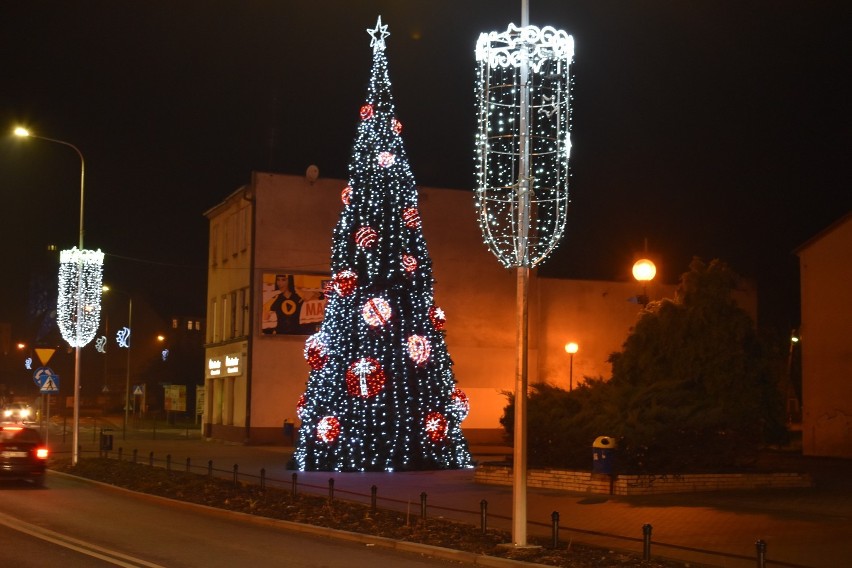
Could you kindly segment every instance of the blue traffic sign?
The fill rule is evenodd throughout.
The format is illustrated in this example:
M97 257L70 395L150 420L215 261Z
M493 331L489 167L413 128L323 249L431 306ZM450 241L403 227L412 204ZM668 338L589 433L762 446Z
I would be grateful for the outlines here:
M33 373L33 379L35 383L39 388L42 393L55 393L59 391L59 385L60 379L50 367L40 367Z

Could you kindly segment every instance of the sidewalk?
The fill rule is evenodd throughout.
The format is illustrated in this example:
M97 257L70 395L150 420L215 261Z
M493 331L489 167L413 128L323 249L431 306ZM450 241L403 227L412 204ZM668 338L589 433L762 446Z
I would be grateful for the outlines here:
M806 467L818 483L814 489L745 491L633 497L622 497L533 489L528 489L529 534L550 537L552 512L559 512L560 540L642 552L642 525L652 524L652 555L715 566L753 568L756 564L756 540L767 542L766 565L835 568L852 564L852 460L811 459L784 455L781 467ZM136 449L138 461L147 461L153 451L155 462L163 465L168 454L173 468L183 468L189 458L194 472L213 462L214 469L226 476L237 464L240 477L256 482L263 468L267 484L289 487L296 472L300 490L326 494L330 479L334 479L335 497L369 502L371 487L376 485L379 506L407 510L419 516L422 492L427 494L428 516L452 518L479 525L481 500L487 501L488 527L511 530L512 488L474 484L472 470L382 473L297 472L285 469L293 448L281 446L248 446L200 439L199 431L184 428L127 430L126 437L119 423L113 432L113 457L120 449L127 460ZM98 452L99 426L81 421L80 438L84 456ZM476 461L499 461L511 452L510 448L495 446L471 446ZM55 456L70 452L70 432L63 443L60 429L52 428L49 441ZM715 551L720 555L704 554L700 550Z

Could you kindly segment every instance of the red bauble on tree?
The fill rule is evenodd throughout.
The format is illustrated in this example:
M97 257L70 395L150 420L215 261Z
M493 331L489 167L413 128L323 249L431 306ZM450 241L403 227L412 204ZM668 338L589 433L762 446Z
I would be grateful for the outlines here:
M355 232L355 243L363 248L368 249L372 248L377 242L379 237L377 231L368 226L362 226Z
M429 311L429 317L430 321L435 329L440 331L444 329L446 321L445 313L440 307L436 306L432 306Z
M402 125L400 121L395 118L392 121L392 131L397 135L401 134L402 130Z
M381 152L378 156L378 164L383 167L389 167L393 165L395 161L395 154L388 152Z
M417 268L418 264L417 260L414 256L405 254L402 257L402 266L406 272L414 272Z
M392 311L389 303L384 299L380 297L376 297L366 301L362 308L362 318L372 327L379 327L384 325L390 319Z
M325 338L320 332L310 336L306 342L304 353L305 358L309 365L314 370L318 370L322 368L328 360L327 347L325 342Z
M416 229L420 227L421 221L418 209L414 207L410 207L403 210L402 218L405 226L411 229Z
M373 117L374 110L372 104L366 104L360 107L360 116L362 120L368 120Z
M321 442L332 443L337 439L340 433L340 422L335 416L326 416L320 420L317 426L317 437Z
M385 383L386 378L383 370L380 364L376 359L366 357L357 360L350 364L346 372L346 383L347 391L350 395L366 398L374 396L381 390Z
M431 353L431 344L427 338L419 335L412 335L408 337L407 341L409 356L416 365L421 366L427 362Z
M434 442L440 442L446 438L447 422L444 416L438 412L431 412L426 417L424 427L427 437Z
M357 274L351 270L345 269L334 275L332 280L334 289L339 295L344 297L350 295L355 290L357 283Z
M351 186L347 185L341 192L341 200L344 205L348 206L351 202L351 198L352 190Z
M452 402L452 407L459 417L459 421L463 421L467 416L470 409L470 403L466 394L458 388L455 389L451 398Z
M307 416L305 411L305 407L307 402L307 399L303 393L299 398L297 404L296 410L296 414L299 420L304 420Z

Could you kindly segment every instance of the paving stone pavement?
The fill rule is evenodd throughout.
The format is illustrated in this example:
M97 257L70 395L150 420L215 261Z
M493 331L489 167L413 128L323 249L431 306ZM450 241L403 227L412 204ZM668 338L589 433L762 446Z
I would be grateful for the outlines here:
M580 542L642 553L643 524L652 525L652 554L697 564L729 568L756 567L756 540L766 542L766 566L795 566L815 568L840 568L852 565L852 460L821 458L803 458L794 452L776 454L777 467L786 471L809 471L817 482L813 489L734 491L635 497L612 496L529 488L528 493L529 534L551 538L553 513L558 511L561 543ZM426 493L427 516L452 518L480 525L481 501L487 501L488 527L511 529L512 488L474 484L472 470L449 471L371 473L296 472L300 491L328 494L329 479L334 479L334 497L369 502L371 487L376 485L379 506L407 511L413 516L420 516L421 494ZM153 451L155 461L163 465L169 454L173 468L183 467L189 457L193 470L199 471L211 461L218 474L231 476L236 463L241 479L257 481L263 468L268 484L291 487L293 472L286 467L293 448L282 446L251 446L202 440L196 428L130 429L126 432L113 427L113 458L120 449L126 460L136 449L138 461L147 461ZM100 430L106 424L81 421L80 439L84 456L98 452ZM49 439L55 455L70 453L70 433L62 434L62 427L54 423ZM511 450L505 447L471 446L471 450L478 461L503 460Z

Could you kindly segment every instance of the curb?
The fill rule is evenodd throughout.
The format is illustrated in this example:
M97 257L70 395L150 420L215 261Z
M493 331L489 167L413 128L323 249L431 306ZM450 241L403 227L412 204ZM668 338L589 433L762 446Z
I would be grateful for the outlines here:
M553 566L491 556L407 541L396 540L388 538L271 518L199 504L132 490L64 472L50 470L50 474L67 477L92 484L112 491L132 495L136 498L166 504L175 507L199 511L209 514L245 521L255 525L277 528L299 533L330 538L423 555L439 559L454 561L477 566L484 566L494 568L554 568Z

